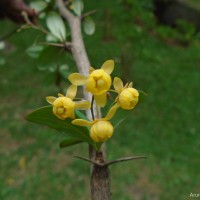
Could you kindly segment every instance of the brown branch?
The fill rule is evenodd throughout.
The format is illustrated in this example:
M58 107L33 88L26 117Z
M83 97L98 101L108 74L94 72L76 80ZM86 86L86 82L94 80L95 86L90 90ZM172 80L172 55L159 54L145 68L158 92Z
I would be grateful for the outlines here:
M59 10L62 15L68 22L73 19L73 15L66 7L65 2L64 4L63 0L56 0L57 5Z
M112 161L101 163L97 162L87 158L79 156L73 156L75 157L85 161L91 163L100 167L103 167L118 163L128 161L139 159L147 158L147 156L136 156L130 157L120 158Z
M41 42L40 44L53 46L60 47L67 47L65 46L70 47L71 45L71 43L57 43L45 42Z
M72 39L72 50L73 56L77 65L79 72L83 74L87 75L89 74L89 70L90 64L85 47L82 36L81 27L81 22L80 18L74 15L66 8L64 3L63 0L56 0L57 5L59 10L61 14L67 21L69 25L70 30ZM85 94L87 98L87 99L91 99L91 95L89 96Z
M72 53L71 48L72 48L72 44L70 42L58 43L45 42L41 42L40 44L45 45L57 47L60 47L67 51L67 52Z
M95 165L102 166L103 166L103 163L99 163L90 159L83 157L79 156L75 156L73 157L78 158L85 161Z
M24 25L28 25L32 28L40 31L44 33L45 34L49 34L49 32L41 26L37 25L34 24L29 18L29 17L26 12L22 12L22 15L26 24Z
M16 23L24 23L24 19L21 15L22 12L26 12L28 16L33 23L36 21L37 15L38 15L36 11L27 5L24 1L25 0L0 0L0 18L1 20L5 18L9 18L11 20Z
M118 159L108 162L106 162L104 166L107 165L107 166L118 163L128 161L134 160L138 159L147 158L147 156L136 156L132 157L127 157Z

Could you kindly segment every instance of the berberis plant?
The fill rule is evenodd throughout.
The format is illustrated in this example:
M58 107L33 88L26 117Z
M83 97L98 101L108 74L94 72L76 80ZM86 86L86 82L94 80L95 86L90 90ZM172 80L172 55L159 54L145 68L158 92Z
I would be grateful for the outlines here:
M92 200L109 200L111 195L110 188L110 184L109 165L134 159L145 158L145 156L138 156L122 158L111 161L106 160L105 142L113 136L115 132L113 124L110 121L114 116L118 109L132 110L137 105L139 98L139 93L137 89L133 88L133 82L124 84L119 77L112 78L111 74L114 69L114 60L108 60L104 62L100 69L96 69L92 68L86 51L82 35L82 22L84 32L89 35L93 34L95 30L95 24L90 15L94 13L93 11L83 14L83 0L73 0L69 1L57 0L55 1L46 1L45 6L43 10L38 10L40 18L46 18L46 27L40 24L32 24L25 13L23 13L26 24L20 29L32 28L37 30L46 35L46 41L29 48L29 52L35 58L39 58L39 62L45 67L50 65L57 66L51 70L57 74L63 70L63 59L57 59L58 52L52 51L52 47L61 50L59 53L64 52L70 53L73 57L78 69L79 73L68 73L68 79L71 84L68 88L65 94L58 93L58 97L50 96L46 97L47 102L51 105L40 108L34 111L27 116L27 120L36 123L46 125L63 133L67 137L59 144L62 148L77 144L84 142L89 144L89 158L76 156L78 158L91 163L91 176L90 183ZM80 98L77 94L78 85L83 88L83 98ZM106 115L102 117L101 110L100 109L109 107ZM40 1L33 4L37 8L45 3ZM66 33L66 28L63 19L65 19L69 27L69 33ZM107 99L108 93L112 96L113 102ZM41 58L47 58L47 62L40 62ZM66 83L67 76L64 75ZM79 110L86 110L86 114L85 112Z
M27 116L27 120L34 122L47 125L53 128L66 132L68 138L61 142L61 146L64 147L81 142L86 142L94 147L98 152L103 142L104 142L111 138L114 132L114 128L109 120L114 116L118 108L129 110L131 110L137 105L139 97L139 93L136 89L132 87L132 82L124 85L121 79L116 76L113 81L110 75L114 68L114 60L108 60L102 64L101 70L90 67L90 72L88 76L83 75L79 73L73 73L69 75L68 80L72 83L67 90L65 95L58 93L58 97L50 96L46 97L47 102L51 104L50 106L43 107L33 112ZM117 96L114 101L106 116L102 118L97 118L94 113L98 111L98 106L103 107L107 104L107 93L117 93ZM91 102L83 99L76 101L77 86L83 85L84 93L90 93L92 96ZM82 112L78 110L90 110L92 118L90 121ZM80 128L79 126L90 127L88 128ZM114 89L111 88L113 82Z

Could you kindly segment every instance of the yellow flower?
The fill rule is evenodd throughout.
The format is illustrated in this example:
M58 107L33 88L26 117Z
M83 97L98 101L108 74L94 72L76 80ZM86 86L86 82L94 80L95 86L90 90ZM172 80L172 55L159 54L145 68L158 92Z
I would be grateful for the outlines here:
M56 98L54 102L52 103L53 107L53 113L59 118L63 120L67 118L68 117L74 119L74 115L75 103L69 98L62 96L64 97L60 97Z
M93 68L90 68L90 74L87 76L82 75L79 73L74 73L70 74L68 78L70 82L74 85L85 85L86 90L94 95L94 98L98 106L104 107L107 99L106 92L110 89L112 82L110 75L112 72L114 68L114 61L112 60L106 60L108 61L104 62L101 68L101 69L94 70Z
M58 94L59 97L58 98L51 96L46 97L47 102L53 105L53 113L59 118L63 120L67 118L75 119L74 113L74 110L77 109L89 109L91 106L90 102L86 101L82 101L78 102L73 101L74 97L75 98L77 91L77 86L73 85L71 85L68 89L65 96L61 94Z
M138 102L139 94L139 92L134 88L132 88L132 83L128 84L127 83L124 87L122 80L119 78L115 77L114 80L114 84L113 82L114 87L118 94L118 96L115 101L116 101L118 105L124 109L128 109L129 110L134 108Z
M93 141L98 142L103 142L107 140L112 137L114 130L113 126L112 125L108 120L110 120L114 115L116 111L119 107L119 105L115 104L115 105L111 107L111 108L107 114L105 118L97 119L96 119L93 121L89 121L81 119L76 119L72 121L72 125L73 124L81 126L90 126L90 137L91 137Z
M105 121L101 120L102 121L98 121L91 126L90 133L90 137L96 142L103 142L110 138L113 135L114 129L112 125L109 121Z

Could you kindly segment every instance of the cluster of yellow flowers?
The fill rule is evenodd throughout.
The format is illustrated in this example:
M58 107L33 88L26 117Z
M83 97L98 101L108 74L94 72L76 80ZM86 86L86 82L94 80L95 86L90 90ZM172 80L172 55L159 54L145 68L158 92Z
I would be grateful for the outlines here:
M113 84L115 91L118 95L115 100L115 104L111 108L105 117L100 119L93 119L93 121L89 121L81 119L75 119L74 112L75 109L84 109L86 110L91 108L91 103L88 101L74 101L77 91L77 86L84 85L86 92L90 92L93 96L95 101L98 106L103 107L106 105L107 99L107 93L110 89L112 84L112 80L110 75L114 68L114 60L108 60L102 65L101 69L94 69L90 66L90 72L88 76L83 75L79 73L74 73L70 74L68 78L72 85L68 89L65 96L61 94L58 94L58 97L49 96L46 98L49 103L53 105L53 113L59 118L63 120L67 118L73 119L72 124L80 126L90 126L90 136L94 142L103 142L110 138L113 135L114 129L112 125L109 121L114 115L117 109L120 108L129 110L133 109L136 105L139 97L139 93L136 89L132 87L132 83L128 83L124 85L121 79L117 77L114 78Z

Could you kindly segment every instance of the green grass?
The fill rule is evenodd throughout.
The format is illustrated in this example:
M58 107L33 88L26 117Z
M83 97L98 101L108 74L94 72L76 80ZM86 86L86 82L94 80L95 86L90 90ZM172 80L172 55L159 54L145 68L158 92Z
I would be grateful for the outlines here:
M112 191L112 199L121 200L144 200L159 199L163 200L176 199L184 200L189 198L190 193L199 193L200 142L198 117L200 113L199 101L200 97L199 90L200 71L199 44L194 42L189 47L182 47L168 44L149 33L143 26L134 25L131 13L126 11L120 4L106 1L102 1L97 5L91 2L85 6L88 10L100 7L99 11L94 17L97 24L97 31L92 37L84 36L88 53L93 66L98 68L106 59L115 59L116 63L115 71L113 76L123 76L124 79L133 80L135 87L149 94L132 112L119 111L113 121L115 125L122 117L125 121L116 128L113 138L107 144L108 160L126 156L137 155L148 155L148 159L122 163L111 167ZM47 128L32 124L23 120L27 113L43 105L47 105L44 98L48 95L55 95L57 91L56 86L45 84L45 75L36 69L37 62L25 55L25 50L34 40L36 32L29 31L17 34L8 40L11 49L3 54L7 60L6 65L0 67L0 89L1 93L0 106L1 117L0 122L0 200L30 200L34 199L41 200L60 200L89 199L89 165L82 161L75 159L73 155L87 156L87 144L82 144L66 149L59 149L58 145L64 136ZM8 32L14 26L7 22L0 22L4 29L1 34ZM106 28L109 27L108 35L104 33ZM105 9L109 10L105 18L104 13ZM70 71L76 71L73 64ZM105 24L104 18L108 19L109 23Z

